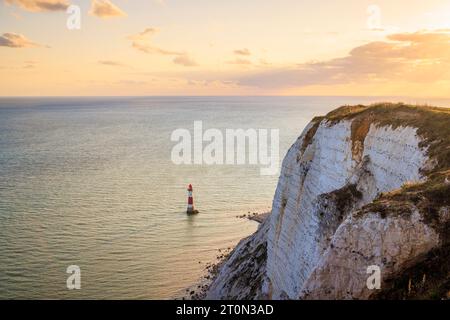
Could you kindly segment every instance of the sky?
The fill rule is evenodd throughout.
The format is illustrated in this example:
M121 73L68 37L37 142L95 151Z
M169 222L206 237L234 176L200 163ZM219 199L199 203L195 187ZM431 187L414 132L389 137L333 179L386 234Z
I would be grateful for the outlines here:
M450 98L450 0L380 0L376 1L356 0L68 0L0 0L0 96L121 96L150 95L307 95L398 96Z

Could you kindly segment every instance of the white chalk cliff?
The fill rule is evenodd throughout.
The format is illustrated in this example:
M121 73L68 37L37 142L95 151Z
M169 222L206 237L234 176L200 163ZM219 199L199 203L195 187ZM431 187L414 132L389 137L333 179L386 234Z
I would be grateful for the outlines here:
M367 299L378 292L367 287L367 268L372 265L380 266L383 286L388 286L388 279L398 276L433 250L448 244L445 235L448 230L448 199L439 204L438 214L431 217L423 211L423 201L425 185L435 178L437 166L442 171L439 191L450 197L444 179L448 179L448 172L439 167L438 159L431 154L429 147L432 143L423 136L422 113L434 119L436 115L426 109L417 109L403 105L344 107L326 116L314 119L304 130L285 156L273 201L271 214L260 226L255 234L241 241L224 264L207 292L207 299ZM448 113L444 112L440 120L450 124ZM412 195L416 196L420 190L422 198L416 201Z

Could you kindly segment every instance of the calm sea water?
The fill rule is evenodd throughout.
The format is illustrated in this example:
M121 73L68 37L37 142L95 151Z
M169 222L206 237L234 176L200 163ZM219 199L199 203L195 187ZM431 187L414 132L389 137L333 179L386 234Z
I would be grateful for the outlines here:
M76 299L80 298L163 299L177 296L201 277L207 262L214 261L218 249L232 246L256 229L256 222L235 218L242 213L269 210L278 176L260 176L258 166L174 165L169 157L174 143L170 141L171 132L178 128L192 129L194 120L202 120L205 128L280 128L280 160L310 119L343 104L375 102L375 98L329 97L244 97L175 97L133 98L0 98L0 298ZM66 287L66 267L74 264L81 267L81 290L68 291ZM186 187L191 182L194 187L195 204L201 212L196 216L186 216ZM427 102L449 106L448 101Z

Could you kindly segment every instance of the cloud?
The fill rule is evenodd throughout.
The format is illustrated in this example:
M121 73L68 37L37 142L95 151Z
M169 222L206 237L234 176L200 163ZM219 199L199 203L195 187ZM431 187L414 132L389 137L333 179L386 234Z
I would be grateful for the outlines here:
M37 62L33 60L28 60L24 61L25 64L23 65L23 69L33 69L37 67Z
M135 49L142 52L149 54L154 54L170 56L174 56L173 63L184 66L196 66L197 64L186 52L170 50L158 47L152 44L151 40L151 36L152 36L159 32L159 30L155 28L147 28L142 32L126 37L132 41L131 46Z
M149 44L137 41L133 41L132 46L134 48L145 53L150 54L172 55L180 55L184 54L182 52L166 50L158 47L153 46Z
M268 66L272 64L272 63L269 62L265 59L260 59L259 62L262 66Z
M65 11L70 4L67 0L4 0L8 4L16 5L28 11L36 12L45 11Z
M151 28L147 28L143 31L137 34L129 36L128 38L135 41L143 41L147 39L149 35L150 36L155 34L160 31L156 28L149 27Z
M110 18L123 17L128 15L118 7L112 3L108 0L93 0L92 3L91 8L89 13L100 18Z
M130 80L121 80L116 82L115 83L115 84L124 85L134 85L132 86L139 85L144 85L149 83L146 81Z
M186 54L181 54L183 55L179 55L173 59L173 61L176 65L177 64L189 67L192 66L197 66L197 63L190 57Z
M15 71L22 70L32 70L38 67L38 62L36 61L30 60L26 60L21 64L10 64L6 66L0 66L0 69L15 70Z
M128 67L128 65L122 63L117 61L107 60L99 60L98 63L105 66L120 67Z
M450 81L450 33L446 32L435 31L433 32L399 33L387 36L386 41L371 42L351 50L347 56L326 61L299 64L295 67L258 72L239 78L239 84L266 88L299 87L313 85L325 85L359 83L363 82L408 81L419 82Z
M150 54L173 55L182 55L183 53L181 52L163 49L153 45L152 46L150 37L154 35L160 31L156 28L146 28L145 30L139 33L127 37L132 41L131 46L137 50Z
M249 56L251 55L251 51L250 53L249 49L245 48L243 49L238 49L233 51L234 54L237 55L245 56Z
M33 42L28 39L23 35L14 33L4 33L4 34L0 36L0 46L14 48L36 47L37 47L41 46Z

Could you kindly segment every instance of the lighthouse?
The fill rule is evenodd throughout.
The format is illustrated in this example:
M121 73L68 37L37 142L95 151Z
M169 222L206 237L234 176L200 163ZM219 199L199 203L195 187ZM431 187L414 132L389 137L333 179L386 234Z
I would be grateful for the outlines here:
M188 201L187 210L187 214L194 214L199 213L197 212L199 211L194 209L193 198L193 189L191 184L190 183L187 190L188 192Z

